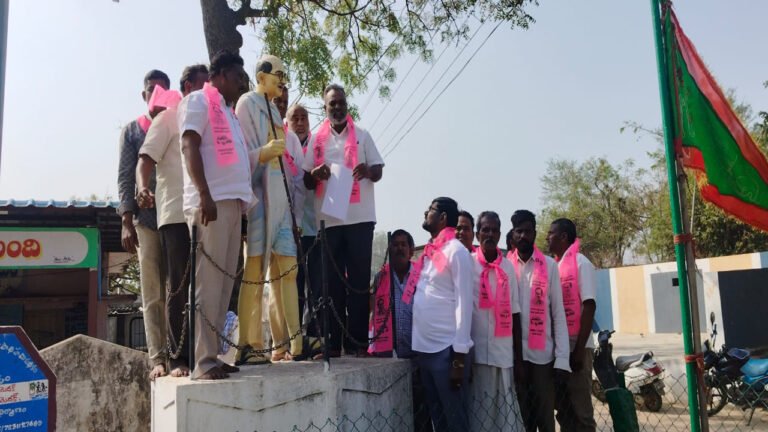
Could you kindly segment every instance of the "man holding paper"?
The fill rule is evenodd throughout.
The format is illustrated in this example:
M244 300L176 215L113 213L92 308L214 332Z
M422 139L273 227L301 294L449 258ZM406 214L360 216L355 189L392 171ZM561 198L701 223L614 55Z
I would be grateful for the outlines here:
M137 200L140 208L156 208L157 220L164 277L164 282L171 292L166 298L166 330L171 351L178 351L178 359L169 358L170 374L175 377L187 376L189 372L188 357L189 332L184 332L185 319L183 313L188 297L188 275L187 264L190 252L190 235L182 209L183 180L177 111L177 106L182 96L175 91L156 86L149 104L150 111L163 110L153 120L139 153L139 159L136 171L138 190ZM208 80L208 68L204 65L193 65L185 68L182 74L180 88L184 96L201 89ZM157 184L154 193L150 187L150 176L156 168ZM181 340L181 334L186 334L185 340Z
M317 222L325 220L327 245L332 257L326 263L329 285L329 293L343 323L346 317L350 334L361 346L348 339L343 343L343 347L348 354L365 355L367 347L367 333L369 312L368 293L372 252L373 233L376 220L375 209L374 184L382 178L384 162L368 132L356 125L348 114L345 90L339 85L331 84L323 91L324 105L327 117L311 140L303 165L304 172L304 182L307 188L314 191ZM330 325L330 356L340 356L342 348L342 329L334 318Z

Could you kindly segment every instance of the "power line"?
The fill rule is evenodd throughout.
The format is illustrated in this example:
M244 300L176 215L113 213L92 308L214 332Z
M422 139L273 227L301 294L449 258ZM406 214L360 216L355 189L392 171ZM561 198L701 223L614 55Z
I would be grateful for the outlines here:
M432 93L458 59L483 27L485 26L486 22L484 22L478 27L467 42L446 68L427 93L423 97L411 114L407 117L406 122L414 116L418 110ZM402 111L399 111L397 115L385 126L384 131L388 130L391 125ZM385 152L389 145L385 145L381 150ZM417 87L423 82L426 77L424 77ZM397 131L393 137L393 138L397 136ZM413 96L415 92L410 95Z
M480 50L495 32L501 24L503 22L499 22L491 31L482 42L475 50L470 57L461 68L447 84L429 105L405 132L396 143L384 156L385 158L394 151L408 134L432 107L435 103L466 68Z
M400 82L394 93L380 111L379 114L370 127L369 125L369 130L372 130L375 125L384 113L396 94L419 60L418 57L411 66L405 77ZM430 67L416 86L416 88L419 88L440 60L449 47L447 43L435 61L431 63ZM385 132L402 111L398 111L384 129ZM414 97L415 92L412 92L401 106L407 105L410 100ZM466 24L470 17L468 16L462 24L462 28ZM430 41L431 42L437 33L437 29L431 36Z

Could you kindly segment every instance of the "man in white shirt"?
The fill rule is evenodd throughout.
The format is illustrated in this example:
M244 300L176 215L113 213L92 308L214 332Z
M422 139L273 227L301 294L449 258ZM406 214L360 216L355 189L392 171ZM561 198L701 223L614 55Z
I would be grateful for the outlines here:
M518 210L511 217L513 228L513 239L516 249L512 256L512 261L517 275L520 294L521 325L514 328L521 343L522 358L516 354L515 374L519 400L527 430L531 431L554 432L554 392L555 381L564 382L570 372L568 335L557 263L553 259L542 254L535 246L536 222L534 214L527 210Z
M200 249L195 264L195 299L199 309L195 314L195 362L191 377L195 379L223 379L239 369L222 362L216 357L221 342L217 333L223 331L229 302L234 281L215 266L231 274L236 272L240 249L242 213L253 203L253 193L251 187L251 162L240 125L232 109L240 93L246 75L243 66L243 59L238 55L224 50L214 55L209 70L210 84L184 98L177 109L182 152L184 193L183 208L190 229L196 229ZM216 327L216 333L209 328L203 315Z
M472 292L473 264L469 252L456 238L455 230L459 212L457 202L450 198L440 197L432 201L424 216L423 228L429 232L431 237L418 264L420 271L414 294L412 287L406 286L405 297L413 297L412 348L416 353L432 422L436 431L467 431L469 427L466 403L471 362L470 350L473 346L471 335L473 303Z
M485 211L478 216L476 233L479 244L472 255L474 267L473 292L472 340L474 345L470 399L470 411L476 415L470 415L470 431L476 432L495 431L525 431L514 387L513 367L514 363L513 326L520 326L520 314L519 293L515 271L512 263L505 258L498 247L501 223L498 214L492 211Z
M596 431L591 395L592 369L595 345L591 334L596 306L595 268L588 258L579 252L579 243L575 223L569 219L561 218L552 222L547 237L548 248L558 262L571 349L570 362L572 373L567 381L558 386L556 399L557 413L556 417L563 431ZM573 287L573 292L568 291Z
M311 248L317 237L317 227L316 214L314 206L315 193L306 193L303 203L296 204L303 206L303 216L300 222L302 232L301 242L304 253L308 253L306 266L299 266L297 278L297 284L299 291L299 301L300 309L303 313L303 320L309 321L311 308L305 308L304 304L307 299L306 295L312 294L309 304L316 304L319 299L321 291L320 247ZM286 111L286 121L289 130L297 135L301 144L303 154L306 158L310 140L310 131L308 113L305 107L300 104L294 104ZM316 355L319 351L320 346L318 338L322 337L317 332L316 325L309 325L306 330L307 335L311 341L309 345L315 350L307 350L304 355ZM304 268L308 269L307 275Z
M310 148L304 160L304 183L314 196L317 221L324 220L326 228L325 235L330 256L326 263L329 293L341 322L347 322L350 337L345 340L343 346L346 354L366 355L369 311L368 294L370 281L373 233L376 220L374 186L382 177L384 162L368 132L357 126L348 114L346 96L343 87L332 83L323 91L324 105L327 118L311 138ZM353 185L346 217L340 219L321 212L333 164L352 170ZM342 347L342 330L336 319L331 319L330 329L323 329L324 334L329 334L329 356L340 356Z
M170 375L176 377L187 376L189 372L188 357L189 332L182 331L186 325L184 312L188 297L188 273L187 262L189 258L190 242L189 231L184 217L182 200L183 190L183 171L179 141L179 131L177 117L177 105L165 109L154 118L139 153L136 175L138 189L137 200L141 208L157 208L157 221L165 280L164 285L171 289L171 295L166 296L166 328L170 350L169 357ZM193 65L185 68L182 74L180 86L183 96L201 89L208 80L208 71L206 65ZM157 183L154 194L150 186L150 180L153 170L156 170ZM182 334L186 335L184 341L180 339Z

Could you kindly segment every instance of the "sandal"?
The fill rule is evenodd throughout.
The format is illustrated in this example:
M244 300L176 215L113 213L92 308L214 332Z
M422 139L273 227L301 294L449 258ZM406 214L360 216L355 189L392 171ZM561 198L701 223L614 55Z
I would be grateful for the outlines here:
M236 357L235 364L236 366L247 365L261 365L270 363L270 360L264 354L253 352L252 349L246 348L246 350L239 352Z

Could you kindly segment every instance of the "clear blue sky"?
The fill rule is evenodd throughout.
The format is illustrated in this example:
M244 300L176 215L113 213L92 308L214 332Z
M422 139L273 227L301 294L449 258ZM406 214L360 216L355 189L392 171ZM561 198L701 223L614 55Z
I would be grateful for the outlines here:
M420 243L428 238L421 229L422 213L434 196L449 195L474 214L487 209L500 212L505 230L509 228L509 217L516 208L541 208L539 179L550 157L583 159L601 155L616 163L630 157L646 165L646 155L657 143L618 131L627 119L653 127L661 124L649 1L571 1L541 0L541 6L529 10L537 21L527 32L501 26L464 72L387 159L384 178L376 188L379 230L408 229ZM14 1L10 6L9 38L0 198L39 199L116 195L117 144L121 126L142 112L141 81L145 72L154 67L168 72L175 86L184 65L207 61L199 3L187 0L58 1ZM764 24L768 3L749 0L692 0L675 2L682 25L723 87L736 89L738 96L758 110L768 110L768 91L761 86L768 78L767 59L762 51L768 41L768 29ZM451 47L420 88L414 87L429 66L418 65L371 132L379 148L391 146L414 108L458 50ZM242 53L251 72L262 49L252 28L243 28L246 44ZM378 116L384 104L375 98L362 114L359 124L365 128ZM452 70L456 69L491 28L485 27ZM402 77L412 62L408 57L395 63ZM362 107L369 96L361 93L352 100ZM398 111L404 111L387 131L383 128ZM415 91L415 97L405 106L406 95Z

